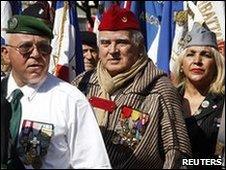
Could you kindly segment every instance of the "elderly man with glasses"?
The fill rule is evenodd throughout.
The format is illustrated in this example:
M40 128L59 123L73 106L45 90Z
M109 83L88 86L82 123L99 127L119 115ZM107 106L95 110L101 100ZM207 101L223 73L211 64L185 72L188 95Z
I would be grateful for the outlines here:
M101 134L92 109L85 96L75 87L63 81L48 73L48 69L51 50L50 42L53 36L51 28L51 24L47 23L48 15L48 3L44 4L38 2L23 11L21 15L16 15L9 19L7 31L7 40L6 45L1 47L1 51L5 61L11 65L11 71L8 77L4 78L1 83L1 111L5 114L1 114L1 149L1 167L11 169L24 168L63 169L76 168L80 169L85 168L103 168L107 169L111 168L108 157Z

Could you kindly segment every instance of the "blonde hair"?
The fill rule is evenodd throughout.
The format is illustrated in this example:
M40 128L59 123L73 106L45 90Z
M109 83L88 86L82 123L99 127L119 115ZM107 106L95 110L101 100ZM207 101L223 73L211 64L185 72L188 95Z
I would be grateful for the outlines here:
M216 67L216 75L215 73L211 83L210 84L209 93L215 93L219 94L220 93L224 94L225 92L225 82L224 84L225 76L225 62L224 64L225 59L224 57L219 51L212 47L209 47L211 52L213 55L215 61ZM187 50L187 48L182 51L182 52L178 57L178 58L175 63L173 70L174 75L175 75L178 86L184 85L185 83L185 76L183 72L181 71L182 61L184 57Z

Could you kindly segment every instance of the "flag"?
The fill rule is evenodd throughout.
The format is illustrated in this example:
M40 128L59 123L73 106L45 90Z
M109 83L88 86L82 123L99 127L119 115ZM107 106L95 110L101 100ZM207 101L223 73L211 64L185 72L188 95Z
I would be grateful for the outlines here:
M12 12L10 3L7 1L1 1L1 45L5 44L6 33L7 23L8 19L12 16Z
M176 21L174 17L177 12L183 11L184 7L183 6L183 1L164 1L162 13L162 17L161 24L158 46L157 57L157 67L163 70L170 75L170 60L173 43L175 34L175 31Z
M187 32L191 30L195 21L201 24L204 22L204 19L202 15L196 5L191 1L184 1L183 4L183 11L179 11L174 17L175 21L176 21L175 26L175 33L172 48L171 52L170 67L170 71L174 71L173 70L175 66L175 63L180 54L184 48L185 43L184 38L186 36ZM173 76L171 73L171 78L174 79ZM189 15L189 13L194 14L196 15Z
M170 75L170 65L169 65L171 57L171 52L175 34L176 27L176 23L174 17L178 12L183 11L183 1L148 1L142 2L136 1L132 1L131 7L131 11L133 11L137 16L140 22L142 32L144 36L146 44L148 55L159 69L161 69Z
M12 11L12 15L16 15L21 13L23 9L23 2L26 2L24 1L7 1L10 3Z
M142 34L143 34L145 41L146 48L149 59L150 57L156 66L157 64L157 53L159 37L161 20L162 11L163 7L163 3L160 1L147 1L143 2L137 1L126 1L125 6L126 9L130 9L137 17L140 22L141 30Z
M53 50L51 54L49 72L66 81L71 82L75 76L83 72L84 70L83 58L81 41L78 23L76 7L75 2L71 1L56 1L54 4L55 14L53 30L54 37L51 43Z
M224 57L225 51L224 53L225 41L225 2L223 1L197 1L196 5L199 10L199 11L203 17L205 22L211 31L213 31L216 35L219 50L223 55ZM197 15L196 12L195 15Z

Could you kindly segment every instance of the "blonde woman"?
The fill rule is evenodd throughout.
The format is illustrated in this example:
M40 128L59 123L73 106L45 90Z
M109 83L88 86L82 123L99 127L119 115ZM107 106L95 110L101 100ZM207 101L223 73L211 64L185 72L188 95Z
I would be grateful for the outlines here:
M206 25L200 25L199 23L195 23L192 30L186 35L187 44L184 50L180 55L174 70L178 83L178 89L183 99L183 109L190 139L192 146L193 158L213 158L214 156L216 143L220 120L222 115L224 100L224 84L225 74L224 57L219 53L217 45L216 36L213 32L210 31Z

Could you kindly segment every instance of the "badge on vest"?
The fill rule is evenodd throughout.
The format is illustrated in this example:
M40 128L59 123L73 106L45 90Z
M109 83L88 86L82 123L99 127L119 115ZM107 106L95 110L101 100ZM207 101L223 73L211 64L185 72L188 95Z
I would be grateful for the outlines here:
M113 136L112 141L115 144L122 144L120 145L126 146L134 150L142 138L142 137L144 134L150 118L148 114L131 108L126 106L123 106L120 119L116 126L116 135Z
M48 124L50 123L32 121L28 120L24 120L22 125L22 129L21 133L19 137L19 145L18 149L19 155L21 159L25 165L31 165L35 169L40 169L42 166L42 160L41 162L42 157L46 155L53 132L54 127L53 124Z

